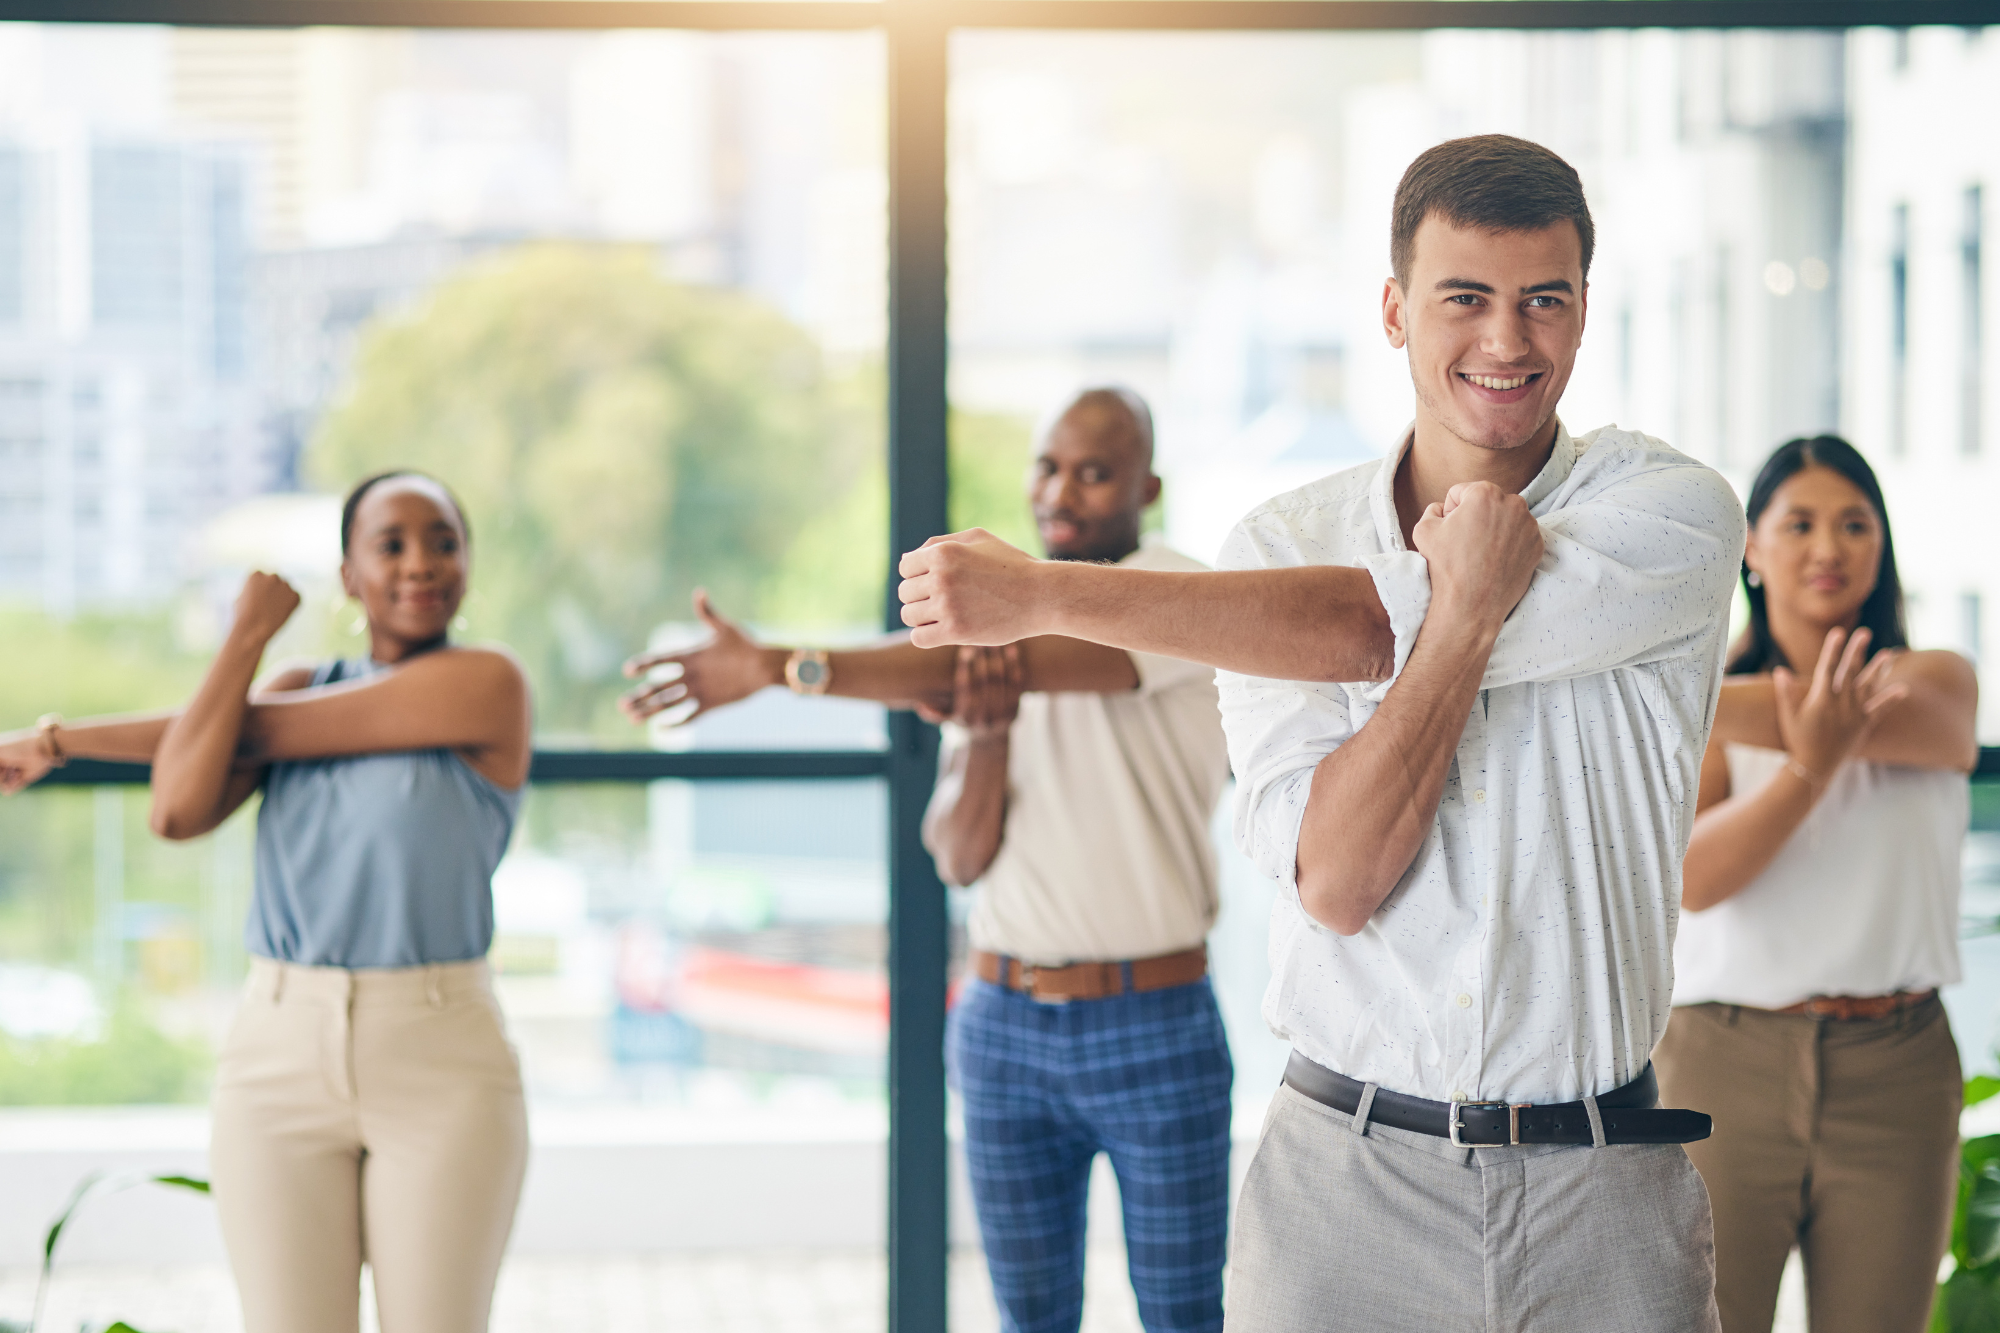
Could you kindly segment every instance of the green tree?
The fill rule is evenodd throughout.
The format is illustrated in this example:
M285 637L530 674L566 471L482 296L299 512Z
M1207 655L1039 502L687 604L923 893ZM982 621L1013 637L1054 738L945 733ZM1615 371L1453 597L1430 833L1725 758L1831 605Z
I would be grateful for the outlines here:
M758 607L763 620L786 627L872 625L881 622L889 567L886 467L879 456L856 478L846 494L803 526L780 568L774 574ZM1007 414L952 411L949 426L950 528L982 527L1027 550L1039 549L1024 490L1030 460L1032 428L1026 420Z
M725 606L753 607L802 529L836 495L846 495L880 452L879 418L829 382L813 342L780 315L741 294L676 284L661 275L650 252L637 248L536 244L475 264L437 288L417 310L371 329L361 348L351 393L325 420L310 445L309 472L321 484L336 490L373 471L407 465L437 474L461 495L473 528L474 581L467 608L471 634L501 638L522 655L537 686L543 728L628 737L612 709L620 662L662 621L687 619L691 589L707 585Z

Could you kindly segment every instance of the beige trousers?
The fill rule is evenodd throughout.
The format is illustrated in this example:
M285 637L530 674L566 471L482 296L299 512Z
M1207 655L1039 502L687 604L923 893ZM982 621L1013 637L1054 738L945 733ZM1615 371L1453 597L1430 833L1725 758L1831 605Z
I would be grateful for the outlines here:
M1713 1136L1687 1148L1709 1191L1714 1219L1718 1300L1724 1333L1769 1333L1783 1269L1795 1245L1803 1257L1812 1333L1919 1333L1926 1325L1955 1199L1962 1085L1959 1058L1942 1004L1934 999L1881 1020L1832 1021L1719 1004L1677 1006L1654 1058L1665 1104L1707 1112L1715 1119Z
M364 1261L372 1268L381 1333L480 1333L487 1328L492 1294L523 1179L528 1142L520 1074L483 961L403 969L352 971L254 961L246 993L220 1058L214 1102L211 1165L214 1196L242 1302L246 1333L355 1333L359 1323L359 1275Z

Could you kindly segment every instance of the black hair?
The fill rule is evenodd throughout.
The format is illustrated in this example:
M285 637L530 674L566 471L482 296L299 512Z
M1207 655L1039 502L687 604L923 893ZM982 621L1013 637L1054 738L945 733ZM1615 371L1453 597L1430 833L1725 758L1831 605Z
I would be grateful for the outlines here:
M1782 484L1810 466L1821 466L1836 472L1860 490L1875 512L1882 531L1882 552L1874 588L1861 606L1858 627L1871 631L1868 653L1908 647L1903 596L1896 564L1891 530L1880 486L1870 465L1850 443L1832 434L1792 439L1776 449L1757 475L1745 510L1749 524L1754 527ZM1747 562L1741 574L1750 612L1749 623L1725 667L1728 674L1756 674L1781 666L1808 671L1814 665L1789 663L1770 631L1765 588L1751 584Z
M340 531L342 556L349 554L352 534L359 506L368 493L380 483L403 478L416 478L436 485L450 502L458 517L465 540L469 544L471 539L469 519L455 493L442 482L428 474L412 469L396 469L375 474L365 478L354 486L343 502Z

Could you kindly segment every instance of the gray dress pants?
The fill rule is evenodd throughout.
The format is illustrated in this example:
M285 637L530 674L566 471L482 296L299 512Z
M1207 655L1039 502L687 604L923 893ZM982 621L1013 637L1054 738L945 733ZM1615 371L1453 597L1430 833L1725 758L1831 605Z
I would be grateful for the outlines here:
M1239 1197L1226 1298L1227 1333L1720 1333L1714 1298L1714 1252L1708 1196L1684 1149L1677 1145L1453 1147L1449 1141L1375 1125L1357 1131L1353 1118L1280 1086Z

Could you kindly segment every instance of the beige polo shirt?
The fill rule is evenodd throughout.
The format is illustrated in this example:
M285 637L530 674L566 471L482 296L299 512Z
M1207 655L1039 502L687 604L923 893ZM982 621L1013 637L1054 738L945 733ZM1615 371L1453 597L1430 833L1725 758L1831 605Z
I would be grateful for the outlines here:
M1140 686L1116 695L1073 693L1024 695L1010 737L1008 806L1000 850L979 884L968 928L972 946L1040 965L1146 958L1202 944L1218 913L1217 864L1210 836L1211 818L1230 772L1213 669L1175 659L1133 652ZM1199 571L1205 566L1162 545L1148 543L1119 563L1129 568ZM963 732L947 727L946 745L963 745Z

